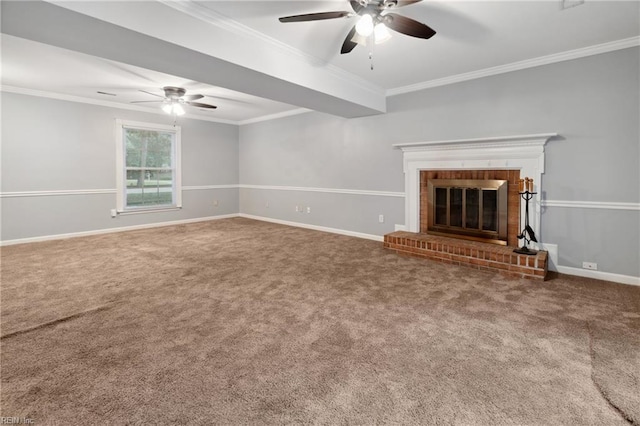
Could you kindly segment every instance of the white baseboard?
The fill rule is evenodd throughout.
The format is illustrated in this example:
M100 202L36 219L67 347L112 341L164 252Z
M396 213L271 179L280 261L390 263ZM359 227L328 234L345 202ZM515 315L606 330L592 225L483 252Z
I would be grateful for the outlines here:
M395 224L394 230L397 231L406 231L406 227L405 225Z
M162 222L122 227L44 236L10 240L0 241L0 246L6 246L20 244L90 236L144 229L200 222L239 217L303 228L366 239L379 242L384 240L383 236L369 234L333 228L252 215L239 213L173 221ZM630 285L640 286L640 277L631 276L599 271L586 270L578 268L557 265L557 245L551 244L544 244L542 248L549 251L550 259L557 272L565 274L608 281ZM396 225L396 229L403 227Z
M238 217L238 214L230 214L226 215L221 215L190 219L154 223L121 227L95 230L72 233L43 236L19 239L0 241L0 246L6 246L19 244L39 242L80 237L105 234L121 232L144 229L184 224L215 220Z
M599 271L587 270L579 268L563 266L557 266L557 272L565 274L608 281L629 285L640 286L640 277L631 276L618 274Z
M558 265L558 245L554 244L545 243L537 245L539 249L548 251L548 256L549 263L548 268L550 271L554 271L565 274L608 281L625 284L640 286L640 277L636 277L599 271L589 270L578 268Z
M314 225L296 222L282 220L240 213L239 216L245 218L263 221L285 225L315 230L325 232L349 236L371 240L380 242L384 242L384 237L376 235L369 234L328 227Z

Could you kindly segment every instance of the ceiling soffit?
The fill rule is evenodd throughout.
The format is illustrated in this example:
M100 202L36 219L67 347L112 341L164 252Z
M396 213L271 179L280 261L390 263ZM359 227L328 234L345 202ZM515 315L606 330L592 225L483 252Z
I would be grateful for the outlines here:
M228 22L218 25L195 18L185 13L177 14L173 8L159 2L84 2L2 1L2 32L7 34L194 80L310 109L350 118L386 112L385 90L335 68L324 69L307 57L292 53L292 49L268 40L259 40Z

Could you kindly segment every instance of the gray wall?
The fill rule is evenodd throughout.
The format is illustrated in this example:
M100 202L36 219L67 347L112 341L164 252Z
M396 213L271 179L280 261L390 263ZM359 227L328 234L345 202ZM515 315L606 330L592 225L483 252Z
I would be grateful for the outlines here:
M2 224L1 235L3 241L197 218L236 213L239 208L238 189L195 189L183 191L183 208L177 211L119 216L111 219L110 210L116 207L115 118L152 123L172 124L172 117L4 92L2 96ZM182 186L238 185L238 126L180 118L178 122L182 129ZM8 197L5 193L78 190L114 190L106 193L78 195L34 196ZM218 206L213 206L213 200L218 200Z
M402 153L392 148L388 130L382 131L377 124L387 116L381 116L353 119L345 119L321 113L307 113L301 115L244 126L240 127L240 183L248 185L284 186L330 189L403 192ZM240 209L242 213L381 236L394 230L394 225L404 223L404 198L361 194L350 194L277 190L253 188L240 188ZM294 210L297 205L311 208L311 213L300 214ZM384 223L379 223L378 216L384 214Z
M395 143L552 132L560 133L561 138L549 142L546 148L546 171L544 178L545 199L560 201L615 202L640 203L639 66L639 48L631 48L618 51L391 97L387 100L389 113L379 116L347 120L320 113L311 113L240 127L240 183L245 185L284 186L403 192L402 154L390 146ZM627 210L549 207L544 209L542 219L542 241L558 245L559 265L580 268L583 261L597 262L600 271L640 277L640 211ZM243 213L380 235L393 230L393 223L404 223L402 198L379 196L374 203L360 201L361 195L332 194L253 188L241 188L239 211ZM312 214L298 214L294 209L303 197L312 210ZM387 214L389 218L384 224L375 223L379 214Z
M2 193L59 190L64 191L105 189L114 191L100 194L15 197L2 196L2 241L237 213L241 213L381 236L404 222L404 200L392 194L404 192L401 152L390 147L395 143L549 132L558 132L562 137L548 143L543 198L556 201L640 203L639 48L633 48L388 98L388 114L348 120L315 112L239 127L182 118L183 186L231 185L244 184L245 188L184 190L182 211L112 217L108 213L115 205L115 159L114 122L116 118L165 124L171 121L165 116L8 93L2 93ZM559 245L559 265L580 268L582 261L597 262L600 271L640 277L640 211L632 210L548 207L543 209L541 238L545 242ZM296 213L295 206L311 207L311 213ZM348 194L321 189L353 190ZM392 193L371 194L366 191L383 191ZM380 214L385 216L384 224L377 221Z

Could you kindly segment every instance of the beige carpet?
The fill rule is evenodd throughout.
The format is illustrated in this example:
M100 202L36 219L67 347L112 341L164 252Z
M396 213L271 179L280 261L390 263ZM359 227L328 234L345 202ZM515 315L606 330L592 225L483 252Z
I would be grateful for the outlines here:
M511 279L492 273L399 256L383 249L381 243L237 218L179 226L2 248L1 415L32 418L39 424L320 424L608 425L640 423L640 288L565 276L542 283Z

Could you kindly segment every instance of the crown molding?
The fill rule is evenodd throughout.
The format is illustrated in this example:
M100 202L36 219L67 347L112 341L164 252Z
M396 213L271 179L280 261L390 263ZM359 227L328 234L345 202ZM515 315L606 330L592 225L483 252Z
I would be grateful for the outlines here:
M351 85L378 95L386 93L384 89L341 68L331 64L324 60L293 47L283 42L240 23L225 15L201 5L197 2L192 0L158 0L158 2L176 10L182 12L202 21L239 35L248 37L268 43L274 48L287 55L317 67L321 66L330 75Z
M640 46L640 36L629 38L572 50L513 63L450 76L387 90L387 96L393 96L456 83L497 75L514 71L522 70L595 55Z
M70 95L53 92L2 85L0 88L0 92L14 93L19 94L67 101L95 105L142 112L164 116L168 115L160 110L157 111L143 107L110 101L96 99ZM302 108L298 108L292 110L274 114L270 114L240 121L210 118L187 113L181 117L198 120L238 126L290 116L301 114L312 110Z
M259 39L268 43L278 50L298 59L317 66L322 66L331 75L358 87L376 93L380 91L379 87L319 58L304 52L274 38L266 35L234 20L220 13L203 6L192 0L157 0L162 4L208 23L243 36ZM385 94L388 97L471 80L576 59L633 47L640 47L640 36L628 38L526 60L469 72L386 90ZM276 115L255 119L259 121L264 121L280 117ZM246 120L243 124L249 124L254 121Z
M143 112L156 115L167 116L161 109L156 110L129 104L70 95L54 92L23 88L19 87L2 85L0 88L0 92L5 92L67 101L95 105L128 110ZM212 118L187 113L180 117L204 121L214 122L224 124L238 125L238 121Z

